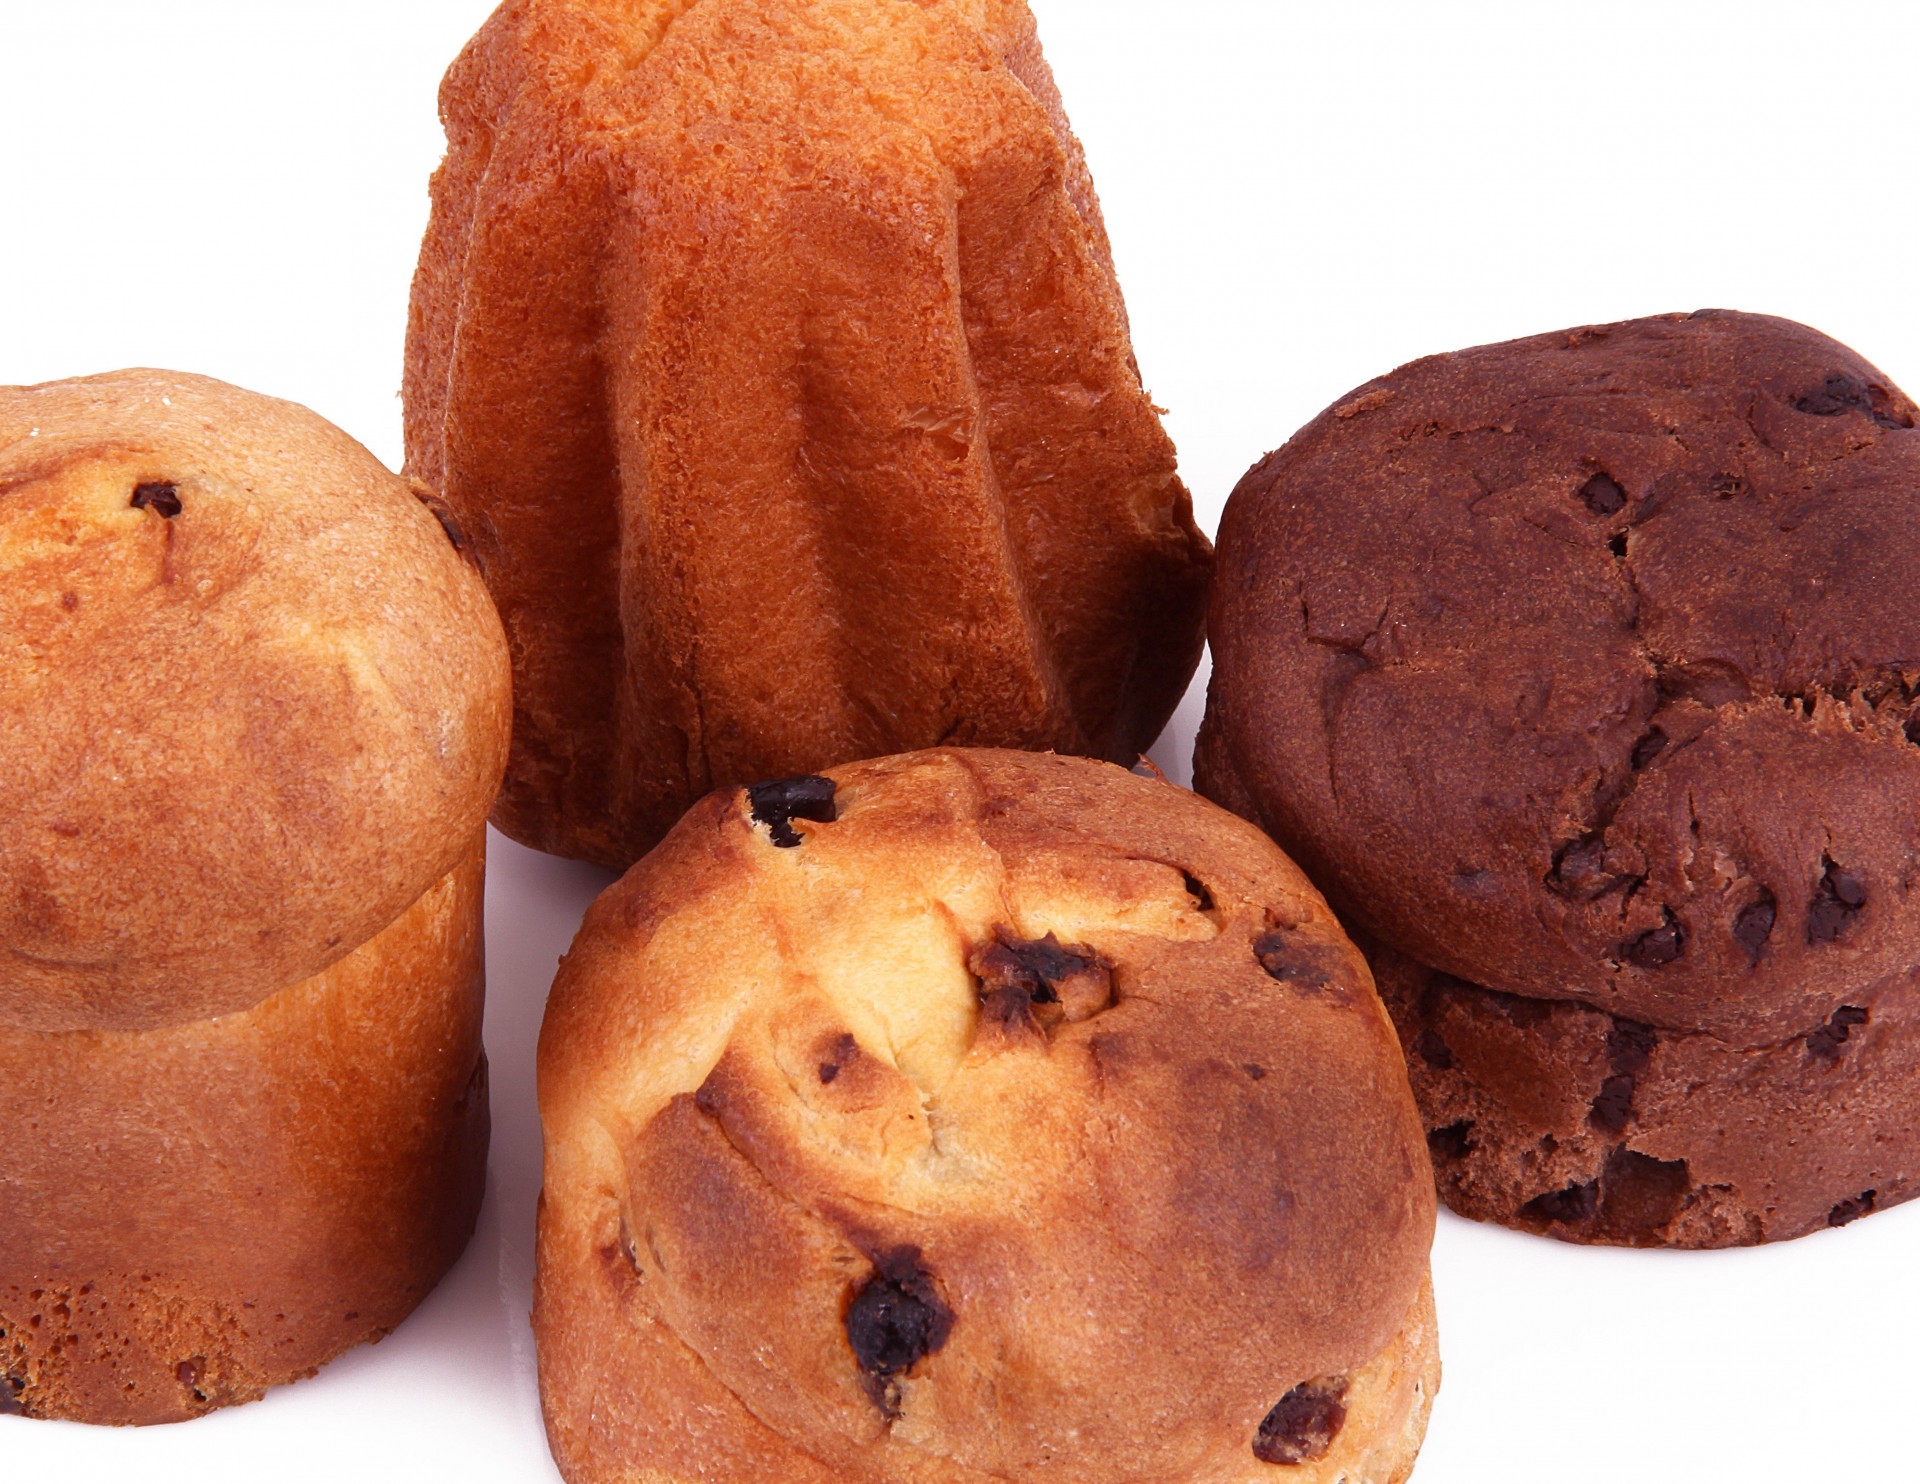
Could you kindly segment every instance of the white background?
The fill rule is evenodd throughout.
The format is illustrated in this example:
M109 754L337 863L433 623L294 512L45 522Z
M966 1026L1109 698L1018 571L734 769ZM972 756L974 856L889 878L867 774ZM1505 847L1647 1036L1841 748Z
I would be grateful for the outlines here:
M1349 388L1413 356L1586 322L1715 305L1797 317L1851 344L1911 390L1920 392L1920 218L1913 167L1920 136L1920 4L1907 3L1285 3L1275 0L1034 0L1044 39L1101 189L1143 365L1209 530L1240 471ZM143 363L207 373L314 406L393 463L401 451L399 381L407 290L440 140L433 103L439 74L491 8L484 0L0 0L0 382L31 382ZM1443 1217L1435 1254L1447 1376L1417 1477L1421 1484L1586 1484L1920 1478L1912 1425L1920 1402L1920 1203L1779 1248L1701 1255L1578 1249ZM527 1320L538 1153L530 1052L552 967L604 875L496 842L488 901L495 1140L489 1201L472 1248L448 1280L395 1336L257 1404L177 1427L115 1432L0 1418L0 1479L547 1482ZM1197 714L1197 687L1159 752L1183 778Z

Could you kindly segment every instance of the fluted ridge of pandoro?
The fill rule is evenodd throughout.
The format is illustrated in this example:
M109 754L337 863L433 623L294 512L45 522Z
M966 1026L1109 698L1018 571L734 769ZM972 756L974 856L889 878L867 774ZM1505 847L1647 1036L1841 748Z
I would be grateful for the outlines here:
M449 139L414 292L406 383L409 472L441 491L484 564L515 652L515 748L495 822L526 843L614 866L629 864L708 788L947 741L1130 757L1156 736L1198 662L1209 551L1136 368L1098 204L1023 3L887 0L662 0L636 4L514 0L495 14L449 72L441 98Z

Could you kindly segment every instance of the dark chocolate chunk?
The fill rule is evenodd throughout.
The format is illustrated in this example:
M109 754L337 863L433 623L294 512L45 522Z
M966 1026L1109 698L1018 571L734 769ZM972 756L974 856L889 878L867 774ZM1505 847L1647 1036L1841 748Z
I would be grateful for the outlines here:
M1622 1134L1631 1118L1633 1100L1638 1076L1649 1064L1657 1038L1651 1026L1627 1020L1616 1020L1608 1033L1607 1050L1610 1073L1590 1106L1589 1123L1598 1130L1613 1137Z
M1605 1079L1600 1090L1591 1103L1588 1122L1597 1130L1608 1135L1617 1136L1625 1130L1630 1118L1636 1079L1631 1076L1616 1074Z
M1663 924L1639 935L1624 947L1621 954L1627 963L1639 968L1652 970L1673 962L1683 955L1686 933L1668 909Z
M816 775L805 775L756 784L747 790L753 821L768 826L773 845L790 849L803 843L800 834L791 828L790 821L796 818L818 823L833 823L837 818L834 780Z
M1431 1026L1422 1030L1415 1040L1415 1049L1422 1059L1437 1070L1450 1070L1454 1065L1454 1059L1450 1048L1442 1037Z
M1627 499L1625 492L1619 484L1605 473L1595 473L1580 489L1581 498L1593 513L1604 516L1615 514L1625 506Z
M1270 977L1310 995L1342 988L1339 957L1336 952L1283 931L1274 931L1257 938L1252 945L1254 954L1262 969Z
M1776 918L1776 902L1771 892L1765 892L1761 899L1741 909L1734 921L1732 933L1735 940L1754 960L1759 957L1773 929Z
M1608 871L1605 866L1606 846L1599 837L1590 835L1563 846L1556 854L1545 884L1557 893L1576 901L1592 901L1622 884L1625 879Z
M1792 406L1798 411L1820 417L1831 417L1853 412L1863 413L1879 426L1889 429L1912 427L1911 419L1898 414L1894 409L1892 399L1884 389L1872 386L1844 373L1833 373L1826 376L1821 386L1792 398Z
M1824 871L1808 909L1807 939L1810 944L1837 940L1850 926L1866 903L1866 887L1863 879L1843 869L1829 858L1824 860Z
M1294 1465L1310 1462L1323 1457L1336 1439L1347 1417L1344 1402L1348 1387L1346 1376L1329 1376L1304 1382L1292 1389L1272 1408L1260 1425L1252 1446L1255 1456L1267 1464Z
M1838 1059L1840 1046L1848 1040L1852 1029L1868 1022L1869 1014L1864 1008L1849 1006L1843 1006L1836 1010L1825 1024L1808 1035L1806 1043L1809 1054L1824 1060L1833 1061Z
M1867 1190L1859 1195L1842 1201L1831 1208L1828 1217L1828 1226L1840 1227L1874 1211L1877 1191Z
M1431 1157L1438 1163L1463 1158L1475 1148L1471 1136L1473 1125L1471 1121L1461 1121L1428 1131L1427 1140Z
M1599 1198L1599 1181L1594 1180L1541 1195L1525 1203L1517 1214L1521 1223L1579 1223L1591 1220L1598 1210Z
M153 481L138 484L134 489L130 504L135 509L149 509L166 519L171 519L179 515L183 508L176 485L170 482Z
M845 1328L854 1356L868 1379L870 1392L890 1413L893 1409L886 1398L896 1395L882 1384L901 1375L945 1344L955 1319L936 1291L930 1275L921 1265L919 1248L901 1247L881 1255L875 1262L875 1270L854 1296L846 1312Z
M11 1373L2 1373L0 1377L0 1416L15 1416L24 1415L24 1408L20 1399L25 1389L25 1378Z
M1051 931L1041 940L1025 940L1000 927L993 942L973 954L968 965L979 981L983 1012L1009 1026L1030 1019L1050 1027L1062 1020L1083 1021L1112 1003L1111 967L1097 952L1084 946L1064 947Z
M1258 1064L1248 1063L1243 1064L1243 1070L1250 1079L1256 1081L1263 1080L1267 1074L1266 1069Z
M837 1077L841 1069L837 1062L824 1062L819 1064L818 1071L819 1080L823 1084L831 1084Z

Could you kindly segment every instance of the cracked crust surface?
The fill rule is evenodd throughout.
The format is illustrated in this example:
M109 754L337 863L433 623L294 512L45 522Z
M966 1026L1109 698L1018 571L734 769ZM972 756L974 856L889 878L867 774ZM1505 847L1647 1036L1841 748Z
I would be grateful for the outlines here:
M1364 966L1309 883L1259 833L1173 786L1083 759L946 749L833 769L834 809L806 790L810 814L769 821L740 789L711 795L593 908L557 979L541 1040L540 1094L547 1155L534 1306L543 1399L556 1459L573 1484L734 1478L901 1481L1074 1480L1389 1484L1410 1469L1439 1374L1425 1270L1434 1209L1427 1162L1395 1037ZM1265 1463L1251 1451L1263 1421L1295 1386L1344 1381L1345 1419L1324 1456L1298 1465Z
M194 375L136 370L0 391L0 834L0 1026L39 1031L151 1028L237 1012L318 972L379 933L464 857L501 775L510 717L505 643L484 587L421 499L351 438L306 409Z
M1579 329L1422 360L1354 392L1250 472L1227 507L1211 621L1216 667L1195 765L1199 788L1270 829L1363 932L1446 980L1539 1004L1542 1027L1590 1023L1583 1005L1656 1038L1655 1069L1712 1043L1733 1058L1907 1013L1920 946L1920 721L1920 442L1913 404L1874 367L1823 335L1779 319L1712 311ZM1478 1056L1473 1138L1442 1187L1470 1213L1537 1226L1549 1168L1593 1181L1612 1149L1671 1164L1696 1146L1703 1165L1685 1185L1697 1205L1736 1166L1715 1222L1601 1230L1576 1194L1558 1235L1713 1244L1807 1231L1870 1165L1884 1173L1882 1205L1916 1167L1916 1129L1892 1089L1913 1086L1903 1055L1863 1065L1848 1096L1822 1101L1795 1071L1757 1077L1737 1156L1717 1147L1705 1125L1641 1126L1648 1112L1616 1086L1571 1154L1568 1129L1522 1094L1523 1080L1586 1108L1603 1091L1534 1044L1542 1059L1523 1074L1514 1052ZM1434 1065L1412 1065L1436 1133L1462 1123L1465 1091L1440 1096ZM1815 1169L1766 1128L1821 1121L1832 1162ZM1408 1046L1432 1030L1418 996L1401 997ZM1704 1104L1738 1101L1718 1072Z
M1139 375L1092 185L1022 0L510 0L449 71L440 99L449 141L413 293L405 385L408 468L444 495L481 552L513 645L514 751L494 821L516 840L624 869L709 789L942 742L1053 749L1130 760L1156 737L1198 663L1210 553Z

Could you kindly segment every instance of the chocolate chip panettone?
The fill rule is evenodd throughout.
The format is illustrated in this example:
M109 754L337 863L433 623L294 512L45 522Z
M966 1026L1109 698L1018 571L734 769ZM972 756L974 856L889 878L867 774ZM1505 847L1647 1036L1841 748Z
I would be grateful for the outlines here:
M1712 1246L1790 1237L1911 1197L1920 1168L1920 445L1913 404L1858 355L1803 326L1742 313L1706 312L1575 330L1427 359L1357 390L1251 471L1228 504L1211 623L1217 663L1195 766L1199 788L1271 830L1364 936L1406 1044L1446 1200L1464 1213L1587 1241Z
M1198 662L1210 553L1137 370L1094 189L1022 0L510 0L448 72L440 100L450 142L414 287L405 387L409 470L443 492L481 557L513 645L515 744L495 823L525 843L624 869L709 789L942 742L1051 749L1131 761L1160 731Z
M1360 960L1308 883L1258 832L1178 788L1086 759L941 749L709 797L593 908L559 975L540 1046L540 1092L547 1153L534 1310L543 1397L554 1454L570 1481L1017 1481L1383 1484L1410 1471L1439 1375L1427 1266L1434 1205L1426 1155L1394 1035Z
M504 765L510 710L505 642L484 589L422 500L348 437L305 410L194 376L136 371L0 392L0 1128L0 1411L119 1424L175 1420L255 1396L398 1324L465 1245L480 1200L488 1130L481 1038L483 820Z

